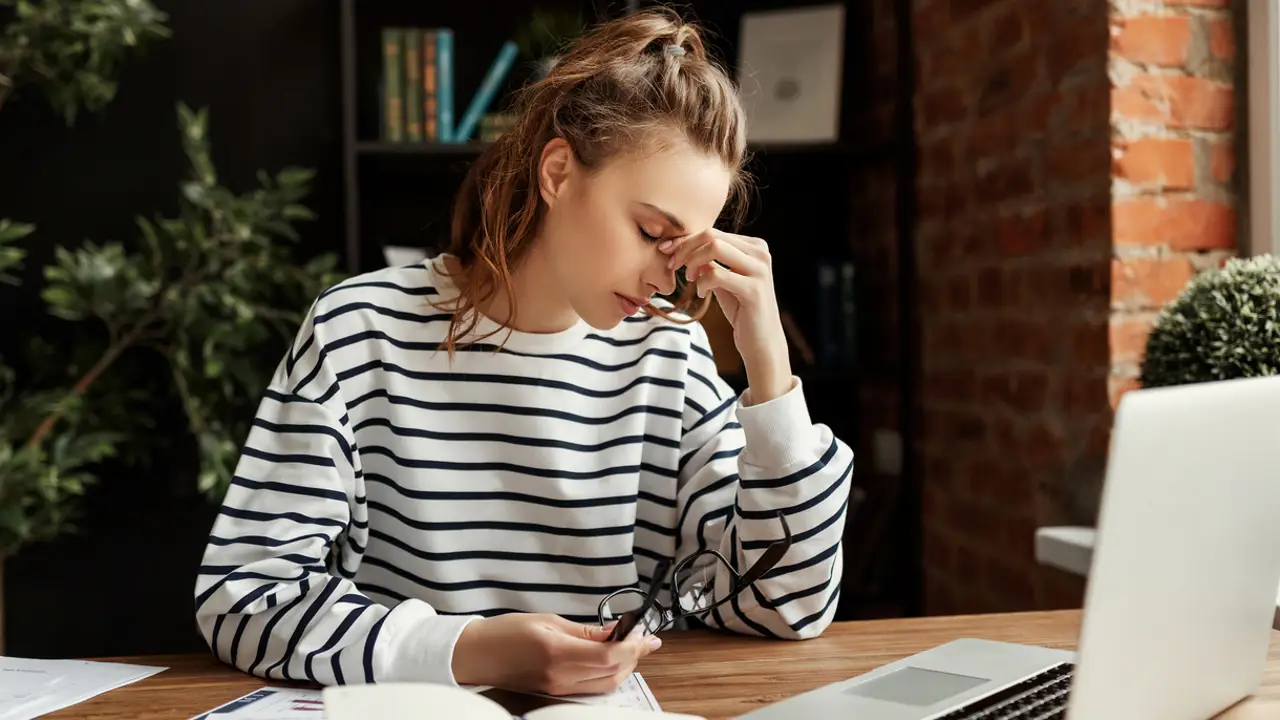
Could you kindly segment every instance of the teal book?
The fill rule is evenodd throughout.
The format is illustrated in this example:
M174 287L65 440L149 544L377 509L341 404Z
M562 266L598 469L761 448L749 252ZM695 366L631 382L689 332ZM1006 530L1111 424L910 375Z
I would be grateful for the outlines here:
M437 88L438 136L440 142L451 142L453 137L454 113L454 66L453 33L451 28L438 28L436 39L437 69Z
M451 136L452 142L459 143L467 142L485 112L492 103L503 82L510 71L517 56L518 49L515 42L508 40L503 44L467 108Z

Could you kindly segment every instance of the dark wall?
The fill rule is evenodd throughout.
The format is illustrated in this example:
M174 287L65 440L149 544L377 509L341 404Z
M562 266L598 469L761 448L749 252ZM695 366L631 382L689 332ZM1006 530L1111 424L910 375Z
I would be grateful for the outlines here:
M305 253L341 251L342 237L338 3L325 0L157 0L174 34L125 66L117 98L101 116L87 116L68 130L33 91L17 96L0 111L0 215L38 224L23 289L0 291L0 307L6 308L0 351L8 356L37 328L57 342L68 341L56 320L48 321L36 295L36 269L51 257L54 245L74 246L84 240L131 240L136 216L175 211L178 182L186 170L178 134L176 103L209 108L213 157L223 183L237 191L251 188L258 168L274 171L288 164L318 170L309 205L320 218L299 228ZM46 545L30 546L5 564L6 654L45 657L85 656L203 650L192 620L194 573L216 508L195 494L193 473L179 450L171 462L158 456L154 472L109 471L88 499L80 533Z

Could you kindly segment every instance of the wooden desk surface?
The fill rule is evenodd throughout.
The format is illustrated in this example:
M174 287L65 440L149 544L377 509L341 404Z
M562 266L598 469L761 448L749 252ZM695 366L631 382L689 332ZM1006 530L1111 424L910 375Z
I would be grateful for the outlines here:
M968 636L1071 649L1079 629L1079 611L1060 611L995 615L963 616L837 623L820 638L802 642L785 642L698 632L667 633L663 648L643 661L639 669L665 710L701 715L709 720L724 720L824 684L837 681L950 640ZM46 717L59 719L78 718L93 720L185 720L270 683L226 667L208 655L193 655L111 659L126 662L169 666L169 670ZM1220 716L1232 720L1248 720L1280 717L1280 632L1273 632L1269 664L1257 694Z

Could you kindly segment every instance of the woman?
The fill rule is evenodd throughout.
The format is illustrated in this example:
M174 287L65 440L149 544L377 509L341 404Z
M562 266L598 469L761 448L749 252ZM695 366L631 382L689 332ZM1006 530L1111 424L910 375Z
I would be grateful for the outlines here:
M744 118L731 80L708 58L696 29L667 12L645 12L604 24L577 42L546 78L522 91L521 121L473 164L456 204L450 251L415 266L375 271L339 284L320 295L266 393L210 538L195 590L198 626L217 657L249 673L329 684L402 680L487 685L563 695L612 691L659 642L644 622L616 642L598 619L633 607L652 581L701 623L731 631L788 638L815 637L832 621L841 577L840 541L852 468L851 449L809 417L800 381L791 373L764 241L716 230L715 221L743 190ZM739 397L718 377L705 332L695 320L714 294L732 325L750 387ZM675 295L677 271L688 279L673 305L658 297ZM668 562L699 557L672 578Z

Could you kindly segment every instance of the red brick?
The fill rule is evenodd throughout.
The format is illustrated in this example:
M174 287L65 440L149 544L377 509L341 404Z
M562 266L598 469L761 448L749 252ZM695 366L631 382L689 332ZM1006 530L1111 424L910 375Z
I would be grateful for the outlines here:
M1224 203L1199 199L1146 199L1140 198L1117 203L1112 214L1114 242L1118 245L1138 245L1143 246L1166 245L1175 250L1235 249L1236 245L1236 214L1234 209Z
M1078 323L1071 329L1071 356L1073 365L1079 367L1100 367L1109 366L1111 355L1108 343L1107 333L1100 323Z
M1000 219L997 245L1001 254L1015 256L1026 255L1043 249L1048 246L1048 235L1046 229L1046 211L1042 208L1025 215L1012 215Z
M1048 38L1047 61L1050 84L1060 86L1065 79L1090 65L1104 66L1106 61L1105 49L1108 43L1108 25L1104 12L1091 11L1075 18L1063 18Z
M1193 187L1195 179L1195 163L1192 143L1190 139L1180 138L1163 139L1149 138L1126 143L1118 142L1113 155L1113 168L1116 177L1125 179L1139 186L1152 186L1169 189L1187 189Z
M1065 440L1061 431L1043 422L1037 422L1031 426L1025 435L1022 442L1024 460L1030 468L1038 470L1047 467L1060 467L1065 453Z
M1171 301L1183 290L1194 275L1193 267L1186 257L1176 256L1162 259L1140 258L1118 259L1112 260L1111 297L1113 302L1132 304L1147 308L1157 308Z
M1014 48L1022 44L1027 35L1027 24L1023 14L1023 3L1007 3L995 17L984 23L990 34L985 44L986 53L997 54Z
M1109 193L1095 198L1067 205L1064 210L1065 230L1070 247L1110 247L1112 239L1111 234L1111 199Z
M1000 0L949 0L950 20L956 22L963 20L968 17L999 1Z
M1063 395L1062 400L1062 408L1067 417L1078 417L1095 411L1107 401L1108 392L1105 372L1085 374L1081 373L1070 374L1065 380L1062 386Z
M975 163L983 159L994 156L1002 157L1007 156L1011 149L1017 146L1021 139L1018 128L1014 126L1014 119L1011 113L997 113L977 119L971 127L967 145L963 151L968 162Z
M1109 340L1111 360L1112 364L1139 364L1144 354L1147 339L1152 327L1152 317L1148 315L1112 315L1109 325Z
M1042 372L1000 372L985 377L980 384L980 396L986 401L1005 406L1019 413L1034 413L1043 411L1046 405L1048 386L1048 377Z
M1184 64L1188 56L1192 37L1190 17L1184 16L1139 16L1120 20L1112 32L1110 48L1113 53L1136 63L1170 67Z
M1210 152L1211 158L1211 175L1216 182L1227 184L1231 182L1235 173L1236 161L1235 149L1231 139L1212 143Z
M921 102L921 107L924 123L929 126L939 126L956 122L966 117L970 104L963 90L953 85L931 90L923 95Z
M1163 123L1174 129L1196 129L1222 131L1230 130L1234 124L1234 93L1230 85L1198 77L1175 76L1137 75L1127 86L1115 88L1112 93L1112 112L1118 118L1138 121Z
M1236 44L1232 21L1226 17L1209 20L1209 35L1210 51L1214 57L1224 60L1234 60L1236 53Z
M992 609L996 611L1013 611L1031 608L1035 601L1035 588L1032 578L1035 571L1035 565L1014 564L993 557L987 564L985 571L988 589L1000 600L1000 606ZM1032 543L1035 538L1028 538L1025 542Z
M978 201L987 204L994 204L1026 196L1036 189L1028 162L1013 158L1010 161L976 178L975 196Z
M1057 186L1076 183L1085 180L1103 182L1110 177L1110 161L1107 144L1094 138L1086 138L1052 149L1047 160L1047 172L1051 184Z
M947 285L946 300L946 309L953 312L967 310L972 306L974 292L972 280L968 275L953 278Z
M1113 410L1118 407L1119 402L1123 395L1130 391L1141 387L1137 378L1112 374L1108 380L1108 388L1110 405Z
M980 82L977 104L977 111L980 118L999 113L1007 113L1009 108L1028 95L1040 78L1040 65L1031 50L1024 50L985 69ZM967 67L973 67L971 58L965 60Z

